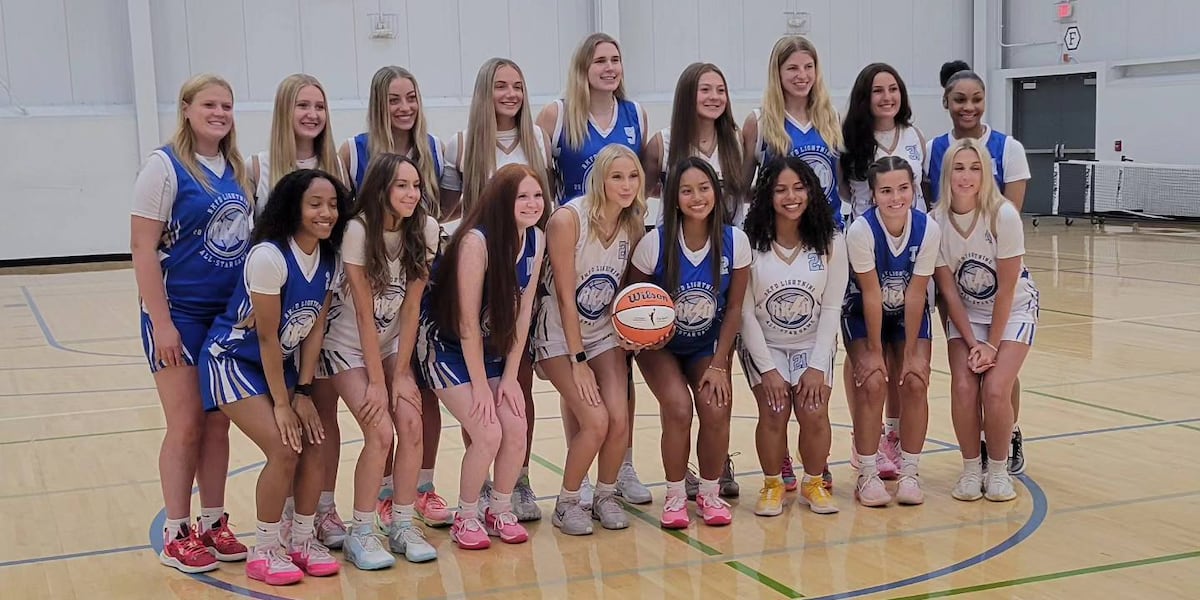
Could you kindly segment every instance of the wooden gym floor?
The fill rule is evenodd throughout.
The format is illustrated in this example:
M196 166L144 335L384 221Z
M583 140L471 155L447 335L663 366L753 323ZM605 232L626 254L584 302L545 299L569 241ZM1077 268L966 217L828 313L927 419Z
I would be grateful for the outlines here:
M1184 227L1064 226L1058 222L1027 229L1028 262L1042 294L1041 324L1022 378L1026 388L1021 415L1028 465L1013 503L959 503L948 496L960 468L947 406L948 388L944 342L935 341L929 439L921 468L928 501L923 507L857 508L852 498L847 411L839 388L830 408L835 431L831 460L841 514L821 517L790 501L782 517L758 518L751 513L761 481L753 444L755 404L738 372L732 446L743 492L732 527L665 532L656 525L663 495L656 404L642 385L636 423L636 462L644 481L656 483L654 506L631 508L632 528L575 539L560 535L545 520L532 526L530 543L475 553L455 549L444 530L429 532L441 555L436 562L364 574L349 566L338 577L275 589L246 580L241 564L226 565L209 576L189 577L157 564L154 549L163 512L155 465L164 422L137 335L136 293L130 268L37 274L28 270L0 273L0 540L0 596L7 598L408 598L488 597L501 598L925 598L961 595L967 598L1196 598L1200 590L1200 474L1194 459L1200 446L1200 365L1200 232ZM538 381L539 420L530 475L546 515L552 509L564 448L556 396L547 383ZM262 455L234 429L227 502L237 532L253 532L253 483ZM342 410L343 459L337 500L348 519L351 474L359 447L355 421ZM461 441L456 431L445 431L437 487L454 500Z

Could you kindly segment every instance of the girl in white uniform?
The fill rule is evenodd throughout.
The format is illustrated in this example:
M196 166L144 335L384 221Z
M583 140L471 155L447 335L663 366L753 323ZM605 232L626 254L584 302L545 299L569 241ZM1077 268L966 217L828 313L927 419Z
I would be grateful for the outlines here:
M604 33L594 33L585 38L575 50L568 70L565 98L546 105L538 115L536 122L548 135L553 159L554 180L560 184L555 195L558 206L583 194L588 174L600 150L613 143L627 146L641 158L648 130L648 121L642 105L627 98L623 78L623 57L617 40ZM636 504L650 503L653 499L649 489L641 482L633 464L631 427L628 449L618 479L618 492L626 500ZM570 410L564 410L564 434L569 439L573 438L578 429ZM585 505L590 504L592 493L590 482L585 478L581 491ZM635 415L635 394L629 393L629 413Z
M724 75L717 66L710 63L693 63L682 71L676 86L670 127L661 130L651 137L646 147L643 164L648 177L646 185L648 195L658 197L671 167L688 156L695 156L703 159L713 167L723 188L725 205L721 210L726 222L740 226L744 217L748 183L740 177L743 162L738 127L733 115ZM661 201L655 222L662 224Z
M286 174L298 169L319 169L340 179L345 173L334 145L325 92L316 78L306 74L294 74L285 78L279 85L276 92L268 150L252 155L247 163L247 170L254 193L255 218L261 216L272 188ZM338 396L330 380L319 375L313 383L313 401L321 416L328 443L315 448L323 457L325 478L317 510L316 523L316 538L329 548L340 548L347 533L346 526L335 509L334 494L340 459L340 429L337 417ZM289 497L285 509L285 523L294 516L294 498ZM349 213L349 205L339 207L340 212Z
M372 160L348 223L341 251L345 281L337 281L322 353L321 372L330 379L360 425L365 439L355 472L353 529L346 543L346 559L365 570L388 567L395 561L374 536L374 514L377 486L396 432L400 433L395 455L393 521L388 536L391 549L416 563L434 559L437 554L414 521L418 471L422 450L421 401L412 367L421 297L439 237L437 221L427 215L420 201L422 188L419 173L410 158L383 152Z
M508 164L524 164L538 174L545 189L548 181L547 168L551 161L545 132L534 125L527 99L525 78L518 65L509 59L491 58L482 65L477 76L466 129L449 138L446 149L446 163L441 180L442 220L448 233L452 233L459 218L473 207L488 180L496 170ZM527 452L514 495L513 510L520 521L536 521L542 516L529 482L529 456ZM533 372L531 356L527 353L522 359L518 376L526 398L527 448L531 448L536 417L532 391ZM424 494L433 493L432 476L438 445L436 435L440 433L440 428L427 430L427 444L422 471L430 475L422 478L421 489ZM552 199L546 198L546 214L550 213ZM423 509L432 515L434 503Z
M770 157L796 156L804 159L816 173L826 197L832 208L832 216L840 230L843 225L839 192L838 158L842 145L842 134L838 115L824 83L815 46L803 36L784 36L775 43L768 64L768 71L761 108L753 111L747 118L742 130L745 164L743 177L748 182L753 180L755 170Z
M627 352L621 347L611 321L611 306L635 246L644 230L644 177L636 154L622 145L610 145L601 151L590 174L585 195L570 201L550 218L547 235L551 271L546 283L549 294L542 299L532 338L540 375L550 380L579 424L579 431L569 440L562 485L552 521L567 535L591 534L593 517L606 529L624 529L630 523L615 494L617 477L627 446L631 416L628 411L628 377ZM590 511L581 506L580 488L584 476L599 454L596 494Z
M992 501L1006 501L1017 497L1007 468L1009 444L987 445L987 473L985 479L977 443L982 427L990 439L1004 439L1011 430L1014 418L1011 397L1015 380L1032 344L1038 319L1039 293L1022 260L1025 252L1022 224L1015 206L1001 195L991 175L992 158L984 144L970 136L955 141L943 157L940 202L932 213L944 230L935 275L950 320L947 333L952 383L952 416L965 467L952 493L957 500L975 500L983 496Z
M919 129L912 124L911 107L904 82L894 68L884 63L872 63L860 72L851 91L848 110L842 128L846 148L840 159L841 170L851 197L850 218L855 220L874 205L872 194L867 178L867 170L873 162L886 156L897 156L908 162L914 175L913 208L923 213L928 210L921 188L921 176L925 152L925 140ZM895 385L891 384L885 411L886 415L878 460L878 469L882 478L891 479L898 475L901 459L898 433L900 402ZM852 365L847 359L843 371L847 401L850 406L855 405ZM931 279L928 294L932 303L933 288ZM857 458L852 454L852 464L857 468Z
M838 512L831 493L824 487L822 475L832 440L828 409L841 308L848 277L847 253L843 237L835 229L830 209L815 173L802 159L792 157L769 161L761 174L744 227L754 255L743 313L741 361L759 410L756 443L765 481L754 512L760 516L780 515L785 487L779 469L788 452L787 425L794 412L801 429L800 445L805 461L801 497L815 513Z
M217 561L242 560L248 551L231 530L223 506L229 454L229 420L221 412L203 412L196 366L208 329L223 310L241 275L249 243L251 215L248 183L236 140L232 89L226 81L214 75L197 75L183 84L178 97L178 125L170 142L147 157L135 181L130 237L132 259L139 295L143 344L164 413L166 429L159 456L159 469L166 516L159 562L190 574L218 569ZM197 524L190 523L191 488L195 480L199 488L201 514Z

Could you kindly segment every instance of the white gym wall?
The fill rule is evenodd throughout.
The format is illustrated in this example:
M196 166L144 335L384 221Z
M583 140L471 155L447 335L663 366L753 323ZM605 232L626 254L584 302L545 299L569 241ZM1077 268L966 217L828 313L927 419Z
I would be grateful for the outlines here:
M1050 0L546 0L0 0L0 129L4 216L0 220L0 260L128 252L129 191L143 156L172 134L178 86L191 74L210 70L226 77L235 88L239 145L246 155L265 148L274 88L284 75L303 70L321 79L331 99L334 133L340 141L362 129L370 76L380 65L397 64L410 68L419 80L433 132L445 138L463 126L476 69L488 56L509 56L522 65L536 108L560 94L572 48L591 30L606 30L622 40L629 94L648 108L652 130L667 126L677 73L687 64L700 59L718 64L727 76L739 122L758 103L771 44L792 25L815 41L835 103L841 110L858 70L871 61L888 61L905 76L917 123L931 136L950 125L940 104L937 72L943 61L962 57L989 80L989 121L1007 130L1007 76L1092 66L1105 72L1098 97L1097 151L1111 150L1112 139L1124 139L1127 153L1144 162L1196 162L1178 150L1194 122L1178 118L1200 84L1200 39L1183 29L1200 15L1200 4L1162 1L1088 0L1075 8L1085 38L1071 65L1062 65L1061 47L1047 44L1000 51L999 36L1003 21L1005 42L1054 39L1060 32ZM380 12L387 35L372 37ZM1191 54L1193 58L1161 64L1164 57ZM1150 63L1111 68L1131 59Z

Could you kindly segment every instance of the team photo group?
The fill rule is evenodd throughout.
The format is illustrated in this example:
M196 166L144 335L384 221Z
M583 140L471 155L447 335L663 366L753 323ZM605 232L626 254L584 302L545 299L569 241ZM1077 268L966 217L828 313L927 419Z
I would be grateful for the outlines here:
M779 38L770 54L757 109L735 117L724 74L716 64L692 63L678 77L669 123L649 124L644 108L625 93L621 44L601 32L584 38L569 60L562 97L535 111L521 68L510 59L490 58L477 72L465 130L431 133L416 75L401 66L383 66L371 80L366 120L334 131L324 87L313 76L295 73L278 84L265 152L243 156L236 136L234 90L219 74L196 75L179 89L177 127L167 143L146 157L134 183L130 243L141 308L141 337L167 423L158 461L166 513L160 562L186 573L212 572L222 562L245 561L246 576L275 586L338 573L343 561L365 571L436 559L441 535L463 551L528 541L524 523L544 518L528 474L534 425L559 429L534 413L561 410L566 447L560 489L547 516L562 536L607 535L630 526L629 505L660 503L660 527L731 526L739 490L729 448L735 371L742 370L758 416L753 441L763 476L752 512L762 519L782 515L791 491L797 506L825 516L840 511L832 493L830 399L835 386L844 391L852 421L853 499L862 506L921 505L929 494L1002 502L1018 497L1012 477L1024 471L1018 374L1035 338L1039 293L1026 267L1021 210L1030 171L1021 143L985 124L985 82L962 61L946 62L940 73L951 130L930 136L916 128L902 74L883 62L863 67L841 109L831 99L817 48L801 35ZM928 424L933 330L947 339L950 411L963 468L953 487L923 486L919 464ZM231 423L266 456L255 487L256 531L249 549L232 530L225 506ZM665 491L653 495L633 466L635 402L661 419L660 452ZM361 451L348 478L354 505L345 522L333 500L343 442L337 415L342 402L362 431ZM461 426L462 463L438 460L444 414ZM554 386L560 406L534 402L534 378ZM435 469L459 473L457 490L434 489ZM200 515L192 515L192 485L199 486ZM635 365L646 385L634 386Z

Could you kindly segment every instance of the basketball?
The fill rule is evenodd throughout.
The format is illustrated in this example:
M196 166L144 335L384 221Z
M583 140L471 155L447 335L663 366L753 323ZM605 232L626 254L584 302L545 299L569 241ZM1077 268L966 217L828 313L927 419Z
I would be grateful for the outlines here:
M650 283L639 283L628 286L618 294L612 313L613 324L618 336L632 344L643 345L653 344L674 331L675 311L673 300L661 287Z

